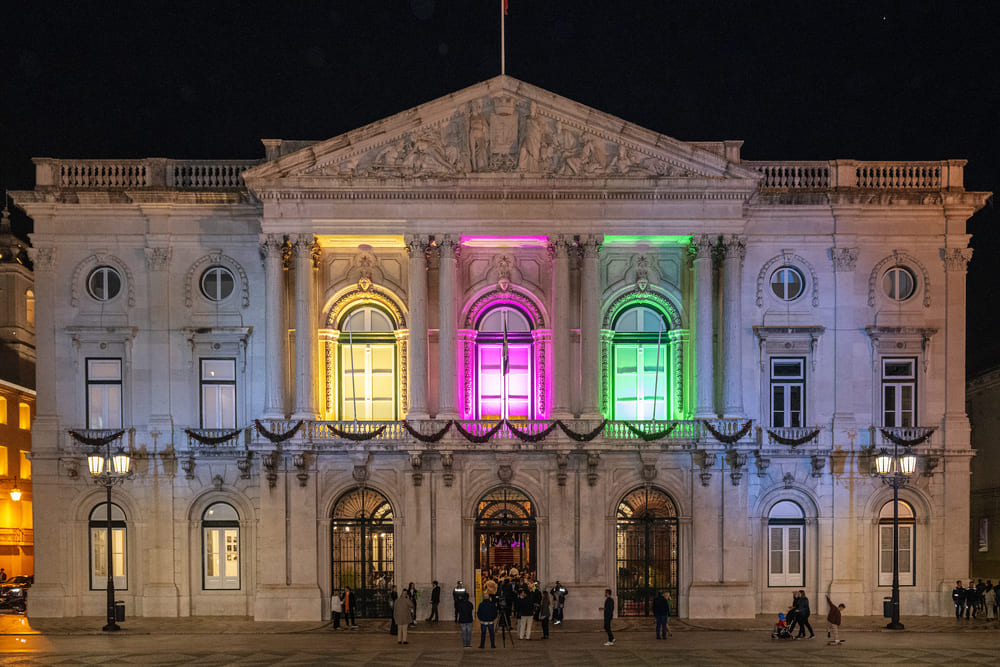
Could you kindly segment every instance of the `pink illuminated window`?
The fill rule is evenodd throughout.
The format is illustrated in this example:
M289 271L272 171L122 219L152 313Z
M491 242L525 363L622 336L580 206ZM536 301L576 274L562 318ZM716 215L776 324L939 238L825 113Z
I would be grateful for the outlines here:
M520 311L509 307L500 307L492 310L481 320L477 340L477 417L484 420L509 419L531 419L533 415L531 407L533 347L529 322Z

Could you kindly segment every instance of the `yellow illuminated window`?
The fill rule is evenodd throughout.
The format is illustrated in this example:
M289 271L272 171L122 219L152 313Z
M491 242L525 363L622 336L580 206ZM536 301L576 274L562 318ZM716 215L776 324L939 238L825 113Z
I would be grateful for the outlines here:
M31 479L31 462L26 451L20 451L20 477L23 479Z
M19 405L19 428L23 430L30 430L30 424L31 420L30 407L27 403L21 402Z
M7 401L5 397L0 396L0 424L7 424Z

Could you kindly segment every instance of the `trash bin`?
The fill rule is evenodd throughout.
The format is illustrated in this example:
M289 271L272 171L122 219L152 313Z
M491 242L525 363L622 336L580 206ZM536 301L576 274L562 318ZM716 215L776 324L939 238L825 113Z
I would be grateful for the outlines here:
M886 618L892 618L893 614L893 602L891 597L883 597L883 616Z
M121 622L125 620L125 602L117 599L114 603L115 621L117 622Z

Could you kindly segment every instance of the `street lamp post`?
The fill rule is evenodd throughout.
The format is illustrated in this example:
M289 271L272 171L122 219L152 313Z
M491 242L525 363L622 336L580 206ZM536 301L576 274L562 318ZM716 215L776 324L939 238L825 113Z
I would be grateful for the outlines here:
M113 454L111 448L111 440L104 445L105 451L101 452L102 446L96 447L94 452L88 456L88 466L96 484L106 487L107 517L107 532L105 545L107 554L107 623L102 629L107 632L121 630L116 622L115 605L114 574L112 527L112 508L111 491L112 487L123 482L130 474L131 461L129 455L120 449Z
M904 626L899 620L899 550L898 489L907 483L916 466L916 458L907 448L904 454L900 456L898 443L894 441L892 455L883 449L875 460L876 470L884 482L893 488L893 557L892 606L891 620L885 628L895 630L903 630Z

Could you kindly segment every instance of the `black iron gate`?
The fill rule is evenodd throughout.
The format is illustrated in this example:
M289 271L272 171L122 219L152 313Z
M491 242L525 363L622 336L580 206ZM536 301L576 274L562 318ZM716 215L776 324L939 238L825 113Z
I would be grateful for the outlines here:
M363 618L389 617L392 612L389 596L394 576L393 545L393 513L390 503L381 493L364 487L358 487L342 495L334 506L331 523L331 581L334 589L351 588L355 595L356 615Z
M672 614L676 614L678 605L678 525L676 508L669 496L655 488L643 487L628 493L618 505L616 537L618 612L620 616L651 616L653 599L659 591L670 592Z

